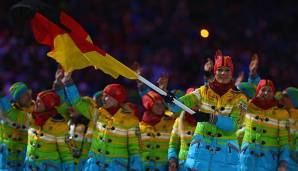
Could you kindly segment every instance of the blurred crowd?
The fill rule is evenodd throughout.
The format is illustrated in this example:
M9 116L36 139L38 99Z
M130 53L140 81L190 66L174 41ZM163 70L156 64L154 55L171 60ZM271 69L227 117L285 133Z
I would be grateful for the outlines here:
M168 73L170 77L169 84L169 89L179 88L184 90L188 87L203 85L203 66L208 56L212 58L216 49L222 49L224 54L232 56L236 67L235 77L243 70L247 79L249 61L253 53L258 53L260 60L259 72L261 77L265 77L274 81L279 89L291 86L298 87L298 81L295 76L298 63L298 54L297 31L298 23L296 19L298 14L296 7L297 2L266 3L262 1L248 0L234 2L210 0L206 1L184 0L164 0L160 1L142 0L124 0L120 1L98 0L77 1L73 0L47 0L53 5L66 11L80 22L90 34L94 43L125 64L130 66L136 61L142 65L144 77L155 83L163 73ZM13 82L23 81L29 84L35 93L51 87L57 65L55 61L45 56L49 48L38 45L33 37L29 26L24 28L14 28L9 21L9 7L17 1L0 1L0 74L1 80L8 88ZM82 94L91 95L111 82L119 82L129 86L135 86L135 82L121 78L117 81L99 71L90 68L74 72L74 77ZM200 36L198 31L203 28L209 29L210 37L205 39Z

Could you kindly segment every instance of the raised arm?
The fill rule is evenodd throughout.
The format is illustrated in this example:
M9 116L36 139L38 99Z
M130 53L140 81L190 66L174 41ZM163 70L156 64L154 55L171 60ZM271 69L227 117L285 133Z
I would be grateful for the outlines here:
M96 109L96 107L89 101L88 100L81 97L77 88L71 78L71 74L67 73L65 73L65 75L62 81L64 83L65 87L65 93L69 103L77 111L89 119L92 119Z
M249 75L248 82L253 84L257 86L258 84L261 79L262 78L258 75L257 70L258 70L259 58L257 54L254 54L252 57L249 67L249 72L250 70Z

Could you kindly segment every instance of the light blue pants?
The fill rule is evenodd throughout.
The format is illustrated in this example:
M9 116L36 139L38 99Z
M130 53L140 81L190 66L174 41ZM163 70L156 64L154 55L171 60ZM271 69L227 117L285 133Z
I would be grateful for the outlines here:
M128 169L128 159L118 158L108 158L99 154L95 154L94 152L90 151L88 160L86 162L85 166L84 171L99 171L97 170L104 171L124 171Z
M221 140L216 138L208 137L204 137L199 135L195 135L192 140L189 150L187 158L184 166L188 169L192 169L202 171L208 170L209 171L235 171L239 170L239 145L237 140Z
M63 163L63 164L59 162L48 160L31 160L30 158L26 158L25 163L24 171L31 171L35 169L35 170L44 171L74 171L75 169L74 163L73 162L67 163Z
M129 156L129 158L121 158L111 157L105 156L101 154L97 154L92 151L89 151L89 157L85 165L85 171L92 171L96 170L107 171L118 171L123 170L136 171L142 170L142 165L140 157L138 154Z
M8 149L6 144L1 144L0 147L0 171L18 171L23 169L26 152L26 148L19 152L13 151L16 149ZM17 160L10 160L11 157L15 158L19 159ZM14 157L13 156L14 154Z
M240 156L240 160L241 166L240 165L241 171L252 171L250 170L259 171L266 171L273 170L271 171L277 170L279 161L279 150L278 148L270 147L262 147L258 144L249 144L246 142L242 144L242 148Z
M153 162L143 162L143 171L149 171L147 170L154 171L164 171L168 170L168 164L166 163L158 163L151 161Z
M290 159L289 159L287 171L298 171L298 151L291 151Z
M77 162L79 163L75 163L75 170L78 171L83 171L86 163L87 159L81 159Z
M185 162L187 161L184 160L179 160L179 162L178 171L188 171L187 167L185 166Z

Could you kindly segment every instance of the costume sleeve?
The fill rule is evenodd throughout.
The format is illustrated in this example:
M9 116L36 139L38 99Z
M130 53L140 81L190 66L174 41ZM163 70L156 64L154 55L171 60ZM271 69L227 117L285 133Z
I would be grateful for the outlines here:
M214 124L220 129L230 132L234 132L242 126L244 115L247 109L247 99L245 95L241 95L237 101L234 105L232 110L230 116L217 115L216 118L217 118Z
M70 85L65 86L65 91L67 98L69 102L75 109L77 111L87 118L92 120L95 110L97 110L91 103L87 101L82 99L79 93L77 88L74 84L70 84Z
M180 118L177 118L175 121L171 134L171 135L169 143L168 156L168 160L172 159L173 158L178 159L178 156L180 148L180 141L179 128L178 130L179 126L179 122Z
M179 97L179 101L183 103L185 105L190 108L192 108L198 104L201 100L201 96L199 90L200 89L196 89L196 90L189 94L185 95L180 98ZM168 106L169 110L175 113L181 113L182 111L182 109L176 105L174 104L168 104Z
M8 113L13 109L11 104L7 96L4 96L0 98L0 110L4 113Z
M289 146L289 140L288 126L288 121L289 115L287 110L282 109L275 111L279 114L287 117L283 119L278 121L278 137L280 149L279 150L279 161L284 161L288 162L290 160L289 155L290 157Z
M257 86L261 79L261 78L258 74L254 77L249 76L248 81L248 82L253 84Z

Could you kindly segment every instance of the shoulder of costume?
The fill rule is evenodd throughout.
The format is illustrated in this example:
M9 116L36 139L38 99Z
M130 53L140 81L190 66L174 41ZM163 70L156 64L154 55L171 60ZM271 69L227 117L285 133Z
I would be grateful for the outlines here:
M195 89L195 91L205 91L209 89L210 88L208 84L207 85L203 85L198 88Z

